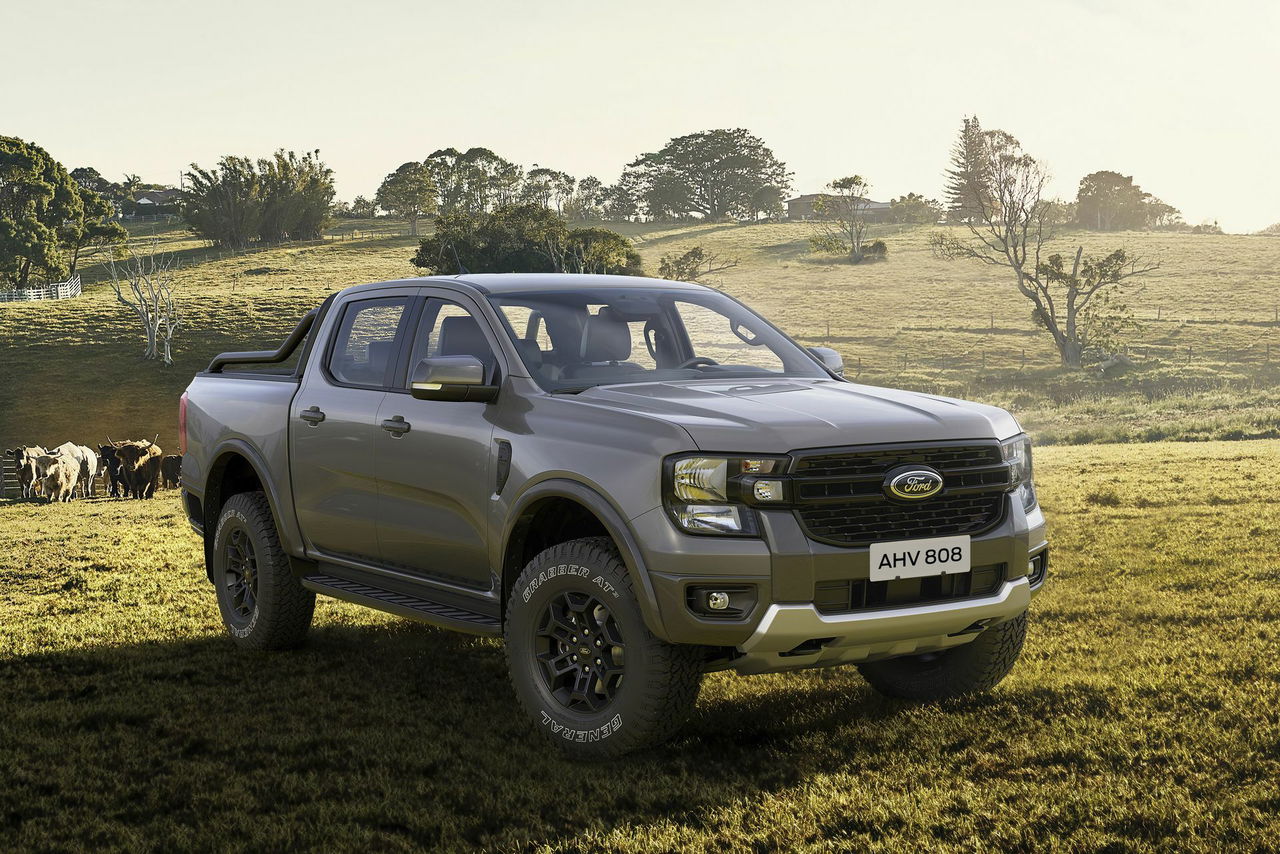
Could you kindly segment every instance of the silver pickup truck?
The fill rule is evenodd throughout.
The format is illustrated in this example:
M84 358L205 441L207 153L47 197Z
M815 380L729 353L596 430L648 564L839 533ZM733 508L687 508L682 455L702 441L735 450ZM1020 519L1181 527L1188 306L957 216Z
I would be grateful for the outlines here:
M329 297L274 351L223 353L187 387L180 409L184 511L204 539L207 570L229 633L244 648L296 647L309 629L317 593L462 631L504 636L515 693L537 729L577 758L611 757L668 737L694 704L703 673L727 668L746 674L853 663L876 691L923 701L990 689L1011 670L1023 645L1028 605L1047 577L1048 552L1027 437L1010 414L990 406L848 382L834 350L803 347L730 296L701 286L627 276L469 275L361 284Z

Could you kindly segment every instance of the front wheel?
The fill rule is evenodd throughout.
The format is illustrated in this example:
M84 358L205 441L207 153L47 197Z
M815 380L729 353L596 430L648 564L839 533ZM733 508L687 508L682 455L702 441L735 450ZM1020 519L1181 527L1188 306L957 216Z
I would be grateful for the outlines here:
M701 681L702 657L699 647L667 644L653 635L645 625L629 576L612 542L606 538L586 538L555 545L535 557L526 567L512 590L506 614L506 646L513 685L519 700L539 731L574 759L605 759L659 743L674 734L695 704Z
M1025 612L1015 618L988 628L968 643L937 652L871 662L858 665L860 672L876 691L887 696L918 701L933 701L991 690L1011 671L1019 656L1026 636L1027 616Z
M212 575L223 621L236 644L246 649L275 650L297 647L305 638L313 617L315 594L303 587L293 574L287 557L280 543L269 503L262 491L233 495L222 509L212 545Z

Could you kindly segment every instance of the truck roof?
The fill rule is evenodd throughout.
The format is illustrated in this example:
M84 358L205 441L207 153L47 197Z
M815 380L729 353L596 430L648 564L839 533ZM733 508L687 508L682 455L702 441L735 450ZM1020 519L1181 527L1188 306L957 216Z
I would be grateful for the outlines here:
M482 294L496 294L554 290L573 290L581 288L649 288L669 290L708 290L704 285L638 276L556 273L469 273L455 276L430 276L357 285L350 289L372 289L394 285L407 286L434 283L456 287L462 285Z

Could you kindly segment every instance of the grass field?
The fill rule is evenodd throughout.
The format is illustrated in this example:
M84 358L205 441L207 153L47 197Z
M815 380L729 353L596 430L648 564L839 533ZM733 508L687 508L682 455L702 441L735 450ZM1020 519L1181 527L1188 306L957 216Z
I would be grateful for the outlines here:
M237 654L223 635L195 536L185 527L173 491L150 502L0 503L0 850L410 850L415 848L572 851L868 850L1269 851L1280 835L1280 451L1273 442L1048 447L1038 455L1038 479L1051 526L1054 562L1046 591L1037 600L1024 660L993 695L919 707L875 697L852 669L744 678L709 676L693 722L663 749L605 767L570 764L548 753L520 715L507 684L501 646L322 600L311 642L300 652L274 655Z
M1013 409L1041 443L1280 437L1280 238L1134 233L1080 236L1091 252L1119 245L1163 263L1132 301L1143 327L1130 344L1137 366L1119 378L1060 370L1047 336L1033 328L1028 305L997 272L980 266L939 261L927 249L928 228L879 227L890 249L887 262L853 267L808 253L804 223L681 226L615 225L636 240L647 267L654 270L661 255L699 245L742 262L712 283L744 299L807 344L830 343L846 356L850 376L868 382L980 399ZM94 442L107 435L162 436L161 445L174 443L176 398L191 376L219 351L275 345L305 311L335 289L360 282L420 274L408 262L416 243L409 237L349 237L397 225L381 221L344 223L330 241L285 246L243 255L222 254L178 228L149 224L137 226L139 242L182 258L179 290L187 325L176 340L177 364L170 369L140 360L141 338L92 259L84 269L88 291L80 298L62 303L0 303L0 444Z

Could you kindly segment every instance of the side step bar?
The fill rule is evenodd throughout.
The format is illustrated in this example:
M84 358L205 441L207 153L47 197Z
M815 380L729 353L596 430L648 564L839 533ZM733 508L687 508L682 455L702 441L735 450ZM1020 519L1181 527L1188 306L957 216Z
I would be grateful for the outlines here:
M498 620L485 615L413 596L326 575L310 575L300 579L303 586L317 593L405 617L460 631L485 635L497 635L501 633L501 626Z

